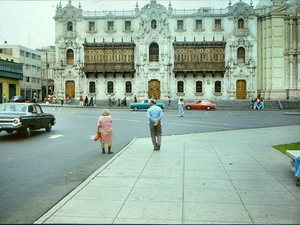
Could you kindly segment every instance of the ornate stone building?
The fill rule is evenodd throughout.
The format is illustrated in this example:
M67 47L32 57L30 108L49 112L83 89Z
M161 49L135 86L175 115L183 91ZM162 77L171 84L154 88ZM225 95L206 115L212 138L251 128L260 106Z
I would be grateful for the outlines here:
M260 0L256 8L258 15L258 92L259 92L268 99L287 99L300 98L300 0Z
M166 7L154 0L150 2L141 8L137 5L132 11L82 11L80 4L77 8L69 2L64 8L60 3L55 14L56 38L55 42L56 50L55 96L59 97L68 96L77 99L81 96L92 96L98 100L105 100L109 94L116 99L127 97L131 98L135 95L139 98L153 97L164 100L169 96L173 99L183 98L192 100L199 98L215 100L228 99L250 99L257 95L257 19L251 0L250 5L241 1L233 5L229 0L227 9L200 8L192 10L179 10L173 9L171 3Z

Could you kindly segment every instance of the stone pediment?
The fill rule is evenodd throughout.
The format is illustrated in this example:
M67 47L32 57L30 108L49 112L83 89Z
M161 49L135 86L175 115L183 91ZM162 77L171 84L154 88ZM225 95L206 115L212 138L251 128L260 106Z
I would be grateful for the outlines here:
M142 9L141 8L140 15L149 16L154 14L155 15L160 16L164 15L168 13L167 9L162 5L157 3L157 1L155 0L151 0L150 4L146 4Z
M241 17L246 18L251 18L255 15L255 11L253 7L244 2L239 2L233 5L234 6L229 7L229 13L228 11L229 17L229 18L233 19L233 18L237 19Z
M70 19L75 20L81 20L83 16L82 14L82 10L75 7L71 5L70 1L68 4L68 5L62 8L60 7L57 8L55 17L54 18L55 20L66 21Z

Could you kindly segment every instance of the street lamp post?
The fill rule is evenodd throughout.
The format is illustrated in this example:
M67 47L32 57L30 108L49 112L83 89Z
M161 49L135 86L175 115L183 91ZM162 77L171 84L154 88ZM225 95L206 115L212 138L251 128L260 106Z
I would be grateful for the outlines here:
M48 54L47 49L45 53L46 55L46 97L48 100L48 66L49 68L48 59Z

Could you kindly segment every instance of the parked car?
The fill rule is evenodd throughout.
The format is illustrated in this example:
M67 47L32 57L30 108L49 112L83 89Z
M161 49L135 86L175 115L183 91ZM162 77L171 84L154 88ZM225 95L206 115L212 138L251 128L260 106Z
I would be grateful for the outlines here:
M129 106L129 108L134 109L132 110L136 111L140 109L146 109L150 108L150 101L152 100L142 100L142 101L135 103L131 103ZM166 106L162 103L157 102L156 105L160 107L162 109L166 108L164 107Z
M25 102L25 98L24 98L21 96L14 96L11 100L11 102Z
M54 115L48 113L44 113L40 105L33 103L5 103L0 105L0 132L5 131L9 133L16 131L22 134L27 137L31 136L33 130L41 129L43 128L48 132L52 131L52 126L55 125L56 120Z
M209 110L218 108L216 107L218 106L214 103L209 102L211 101L205 100L198 100L194 102L191 102L185 103L185 107L187 110L196 109L204 109Z

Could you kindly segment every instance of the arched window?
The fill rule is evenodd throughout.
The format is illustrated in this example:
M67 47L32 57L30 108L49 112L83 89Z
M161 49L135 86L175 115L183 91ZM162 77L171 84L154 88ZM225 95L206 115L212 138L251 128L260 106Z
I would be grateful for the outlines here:
M238 62L241 63L245 63L245 49L243 47L239 47L237 50L237 54Z
M149 49L149 61L152 62L158 62L159 60L159 45L156 43L154 42L150 44Z
M73 31L73 23L70 21L68 21L67 24L67 31Z
M215 81L215 93L221 93L221 81Z
M151 27L152 29L156 29L157 27L157 21L156 20L152 20L151 23Z
M182 81L178 81L177 84L177 93L184 93L184 82Z
M202 93L202 81L197 81L196 84L196 92L198 93Z
M67 52L67 65L73 65L74 63L74 51L72 49L68 49Z
M132 82L130 81L126 81L125 85L125 89L126 93L132 93Z
M244 27L244 21L241 17L238 21L238 27L239 29L243 29Z
M95 83L96 82L93 81L89 82L89 93L95 93Z
M114 86L112 81L109 81L107 84L107 93L112 94L114 91Z

